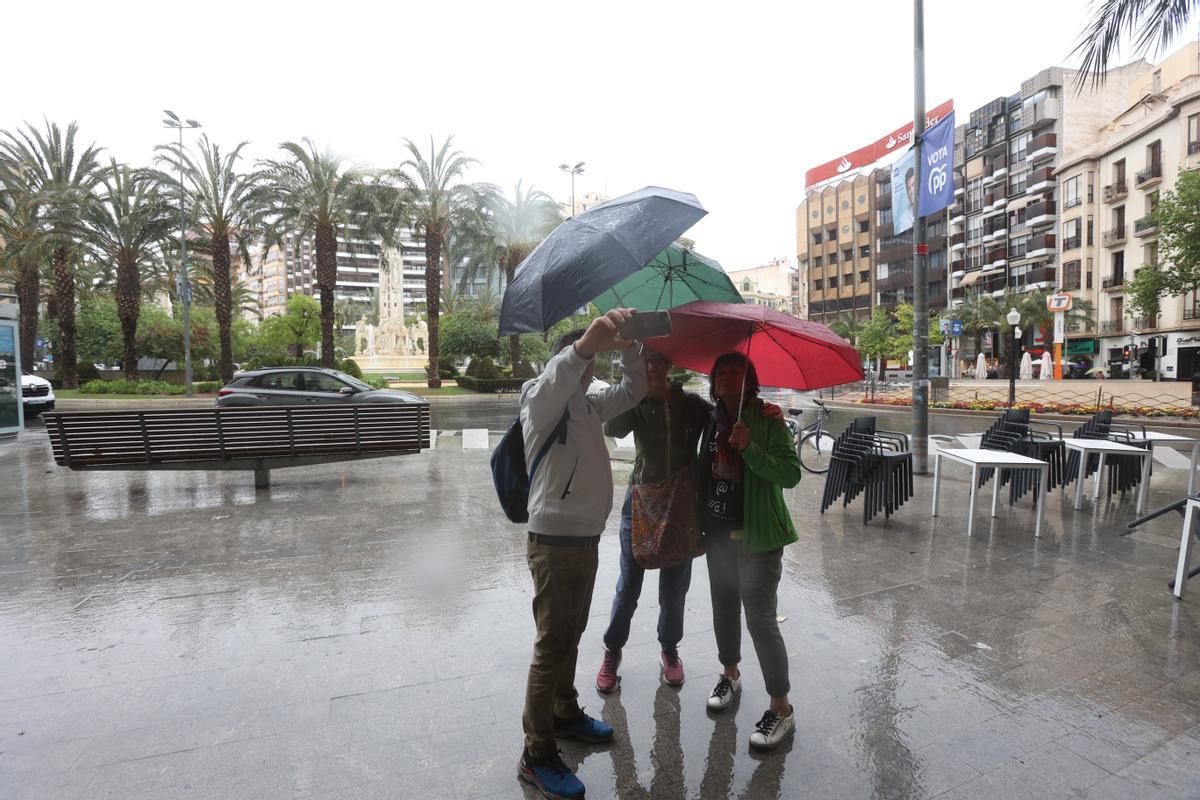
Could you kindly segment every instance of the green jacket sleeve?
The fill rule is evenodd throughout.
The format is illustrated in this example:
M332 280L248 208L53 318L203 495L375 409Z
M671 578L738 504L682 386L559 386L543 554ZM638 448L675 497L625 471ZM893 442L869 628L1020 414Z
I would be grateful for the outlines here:
M743 459L748 468L756 474L783 488L793 488L801 479L801 467L793 443L793 438L784 422L756 415L753 419L747 421L751 428L751 442L741 453Z

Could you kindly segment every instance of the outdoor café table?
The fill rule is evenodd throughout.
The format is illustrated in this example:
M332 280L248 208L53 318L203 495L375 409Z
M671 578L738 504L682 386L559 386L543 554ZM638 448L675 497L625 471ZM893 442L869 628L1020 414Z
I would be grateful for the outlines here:
M1188 487L1188 495L1196 493L1196 482L1198 459L1200 452L1200 438L1150 431L1143 434L1133 433L1132 435L1135 440L1143 440L1148 441L1154 446L1163 446L1179 451L1190 451L1190 461Z
M1194 497L1189 497L1186 506L1187 510L1183 521L1177 569L1173 592L1175 597L1181 599L1183 598L1190 568L1190 559L1193 542L1193 525L1195 521L1195 513L1200 507L1200 500Z
M940 491L941 469L943 458L971 466L967 535L972 535L978 487L978 470L986 468L1013 470L1035 470L1039 472L1038 494L1035 501L1035 536L1039 537L1048 487L1048 463L1030 457L1008 452L984 449L938 449L935 457L932 516L938 516ZM996 517L998 487L1000 483L999 476L993 482L993 491L991 516Z
M1076 450L1079 454L1079 468L1075 477L1076 485L1074 509L1081 509L1084 479L1088 456L1096 454L1100 457L1093 489L1093 502L1099 498L1102 473L1105 465L1106 455L1121 455L1136 456L1142 458L1142 472L1137 501L1136 512L1140 515L1144 510L1150 478L1150 468L1152 457L1152 449L1145 449L1107 440L1091 439L1065 439L1064 443L1068 450Z

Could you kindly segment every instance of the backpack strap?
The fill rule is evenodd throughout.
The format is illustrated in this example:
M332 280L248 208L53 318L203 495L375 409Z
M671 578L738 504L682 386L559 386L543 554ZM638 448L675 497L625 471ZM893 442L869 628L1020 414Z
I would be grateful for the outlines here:
M538 466L556 441L560 444L566 444L569 415L569 408L564 410L563 415L547 440L536 455L529 472L529 479L531 484L535 473Z

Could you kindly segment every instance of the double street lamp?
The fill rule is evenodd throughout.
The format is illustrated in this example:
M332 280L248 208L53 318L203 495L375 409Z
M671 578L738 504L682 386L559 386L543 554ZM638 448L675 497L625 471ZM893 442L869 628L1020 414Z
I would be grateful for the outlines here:
M1018 325L1021 318L1020 314L1015 308L1011 308L1006 316L1006 320L1010 328L1010 343L1008 363L1009 385L1009 397L1008 402L1010 407L1015 404L1015 383L1016 373L1015 360Z
M572 166L565 163L559 165L559 169L571 174L571 212L569 216L573 217L576 211L575 202L575 176L583 173L583 169L585 162L581 161Z
M190 313L191 289L186 267L186 210L184 180L183 149L183 129L196 129L201 127L200 123L193 119L181 120L173 111L163 109L168 118L163 119L164 127L177 130L179 135L179 150L177 154L179 170L180 255L179 270L176 279L177 293L180 298L182 306L183 345L184 355L186 396L193 397L191 348L190 344Z

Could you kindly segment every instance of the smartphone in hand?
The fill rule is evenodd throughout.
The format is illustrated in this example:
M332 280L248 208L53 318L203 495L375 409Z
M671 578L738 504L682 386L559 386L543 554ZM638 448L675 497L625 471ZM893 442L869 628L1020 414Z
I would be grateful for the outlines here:
M669 335L672 331L672 325L669 313L665 310L636 313L620 327L619 332L622 338L629 340L638 340L659 337Z

